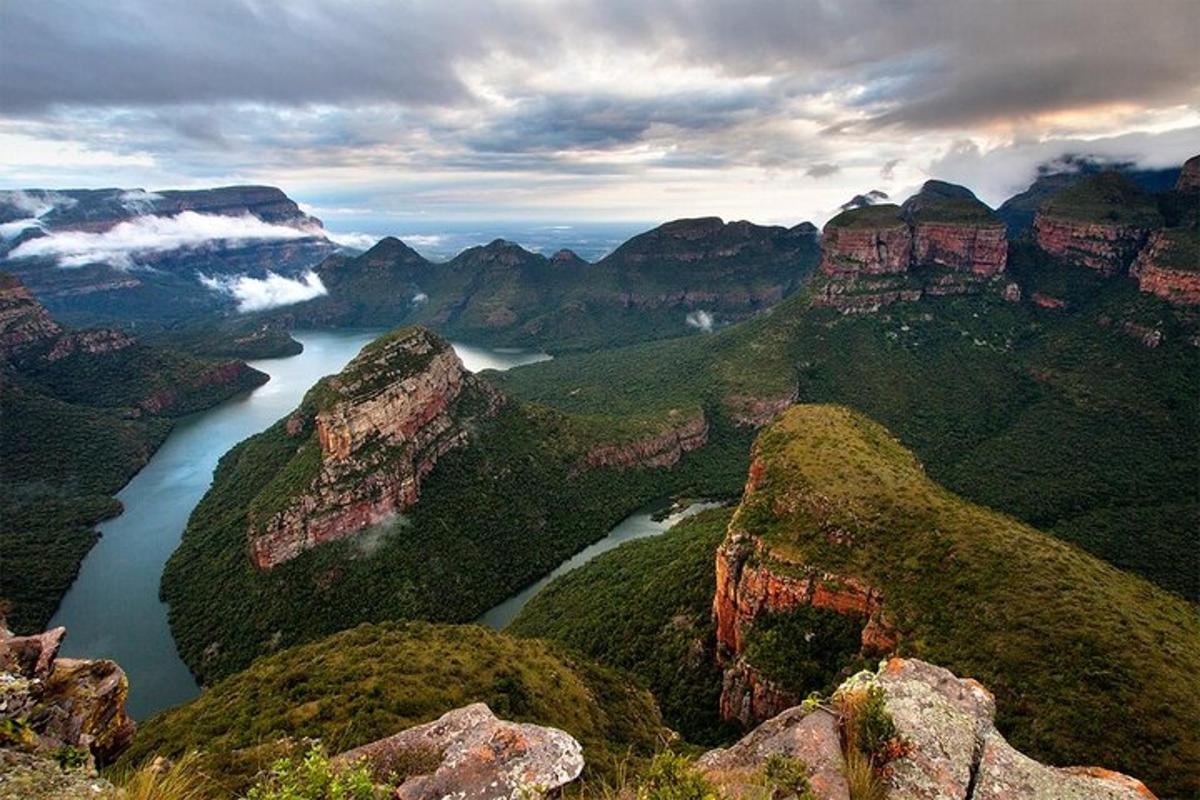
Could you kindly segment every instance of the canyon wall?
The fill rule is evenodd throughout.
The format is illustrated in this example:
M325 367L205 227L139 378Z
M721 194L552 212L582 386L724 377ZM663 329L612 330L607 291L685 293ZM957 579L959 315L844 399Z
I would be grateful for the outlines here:
M282 508L261 519L252 510L249 537L251 558L259 569L270 569L321 543L343 539L371 525L382 523L419 501L421 483L444 454L470 441L470 417L492 415L503 401L498 392L466 371L449 344L424 329L409 327L371 344L340 374L314 390L328 394L315 416L293 415L285 427L290 436L302 438L300 446L314 449L315 472L285 501Z
M1181 228L1173 228L1159 231L1153 235L1130 269L1130 275L1137 279L1140 291L1154 294L1176 305L1200 305L1200 233L1194 230Z
M584 457L584 464L590 468L607 467L621 469L640 467L668 467L674 465L688 452L701 448L707 443L709 430L707 418L701 411L697 416L672 425L664 432L622 443L601 445L591 448Z

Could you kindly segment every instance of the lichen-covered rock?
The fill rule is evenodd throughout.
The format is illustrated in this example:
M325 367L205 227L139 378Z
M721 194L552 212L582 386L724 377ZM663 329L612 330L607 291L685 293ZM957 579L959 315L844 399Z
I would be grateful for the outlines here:
M806 765L810 786L819 800L849 800L849 791L844 774L844 765L837 716L828 709L795 706L764 722L732 746L710 751L698 760L697 766L730 797L760 797L762 789L760 780L762 767L770 756L777 755L800 760Z
M503 400L496 390L467 371L448 343L423 328L407 328L383 338L364 349L343 371L313 391L321 395L312 418L313 440L300 446L312 449L312 475L283 501L283 506L264 517L252 511L248 535L251 558L259 569L270 569L324 542L339 540L386 519L419 501L421 483L444 454L470 441L469 419L493 415ZM306 419L293 413L285 427L294 437L310 429Z
M1046 766L1018 752L993 730L986 736L977 768L975 784L972 800L1151 800L1155 797L1141 782L1122 774L1100 768L1078 767L1061 769Z
M86 766L66 770L57 762L45 756L8 749L0 749L0 800L84 800L88 798L108 798L113 796L114 788L108 781L99 777L94 769Z
M68 659L56 657L66 629L58 628L36 636L14 637L5 627L0 617L0 722L7 722L24 733L23 747L36 752L53 752L67 746L86 751L100 763L108 763L129 745L136 726L124 711L129 685L124 672L113 661Z
M394 792L397 800L526 800L551 794L577 778L585 765L581 745L567 733L554 728L499 720L485 704L477 703L449 712L432 722L409 729L339 755L333 761L335 768L363 764L377 777L385 778L401 764L408 776Z

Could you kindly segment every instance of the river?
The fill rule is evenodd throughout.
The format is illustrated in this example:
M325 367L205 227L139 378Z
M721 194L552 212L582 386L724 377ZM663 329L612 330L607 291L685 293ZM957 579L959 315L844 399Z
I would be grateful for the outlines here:
M479 623L498 630L506 627L538 592L554 579L579 567L600 555L628 541L662 534L680 521L703 510L719 507L722 503L705 501L691 504L662 518L655 518L662 505L645 508L627 517L617 525L602 539L585 548L569 559L563 562L553 571L488 611L479 618Z
M66 626L68 633L60 654L68 657L113 659L124 668L131 682L127 710L137 720L196 696L200 688L178 655L167 622L167 611L158 594L162 569L179 542L189 516L211 483L212 473L220 457L238 442L263 430L293 410L319 377L337 372L380 331L311 331L292 334L305 345L302 353L293 357L252 361L251 365L271 376L270 382L213 408L181 419L160 449L117 495L125 508L121 515L98 526L103 536L82 562L80 573L61 604L50 626ZM472 371L507 368L548 358L545 354L508 350L495 350L453 343L465 366Z

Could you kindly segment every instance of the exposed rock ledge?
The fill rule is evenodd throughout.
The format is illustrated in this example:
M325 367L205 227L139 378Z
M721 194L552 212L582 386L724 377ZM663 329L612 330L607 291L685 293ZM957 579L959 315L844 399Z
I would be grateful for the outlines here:
M250 519L249 540L251 557L258 569L270 569L322 543L345 538L418 502L422 480L433 470L439 458L470 440L470 418L494 415L502 402L499 392L467 371L449 344L422 328L408 328L395 332L365 348L339 375L313 390L327 394L310 426L302 413L290 417L285 428L291 436L307 434L310 439L300 448L317 448L319 464L307 486L266 519Z
M709 429L707 419L702 411L698 416L687 419L662 433L621 444L601 445L590 449L583 460L587 467L612 467L620 469L639 467L668 467L677 463L685 453L701 448L707 443Z
M581 745L568 734L558 729L529 724L519 724L498 719L485 704L477 703L450 712L432 721L344 753L333 760L335 768L364 763L377 779L384 780L395 765L428 762L428 769L408 778L394 791L396 800L527 800L555 794L559 788L579 777L584 765Z
M1037 243L1046 252L1068 262L1093 269L1105 275L1117 274L1127 268L1151 232L1142 226L1080 221L1057 217L1040 210L1033 221Z
M110 762L130 744L136 725L125 712L128 683L124 672L113 661L58 658L57 653L67 632L61 627L34 636L13 636L0 616L0 720L25 733L21 748L33 754L51 754L67 746L85 751L101 765Z
M1097 767L1054 768L1039 763L1015 750L994 727L995 701L990 692L975 680L958 678L947 670L918 660L893 658L885 663L877 675L864 673L848 680L838 692L849 692L877 685L903 745L898 756L882 770L887 800L1154 800L1154 796L1139 780ZM804 761L816 800L849 800L838 703L827 705L811 703L793 707L762 724L735 745L704 754L698 765L731 797L749 796L752 784L768 758L775 754Z
M1130 274L1137 279L1140 291L1154 294L1176 305L1200 305L1200 232L1182 228L1163 229L1154 234L1139 255L1130 270Z

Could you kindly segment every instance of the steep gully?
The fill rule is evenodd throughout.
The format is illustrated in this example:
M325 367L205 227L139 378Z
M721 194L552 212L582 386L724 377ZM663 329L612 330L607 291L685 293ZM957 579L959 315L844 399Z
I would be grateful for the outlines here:
M50 627L65 626L70 632L61 654L68 657L109 658L120 664L129 676L129 714L138 720L197 695L197 683L177 655L167 622L167 608L158 598L160 576L167 559L178 544L190 513L208 488L217 460L236 443L262 430L290 412L318 377L340 370L379 330L297 332L305 351L296 357L252 362L252 366L269 374L272 380L252 392L182 420L151 460L118 495L125 508L121 515L100 525L102 538L85 559L80 574L60 606ZM541 354L490 350L457 344L455 348L468 370L502 369L547 358Z

